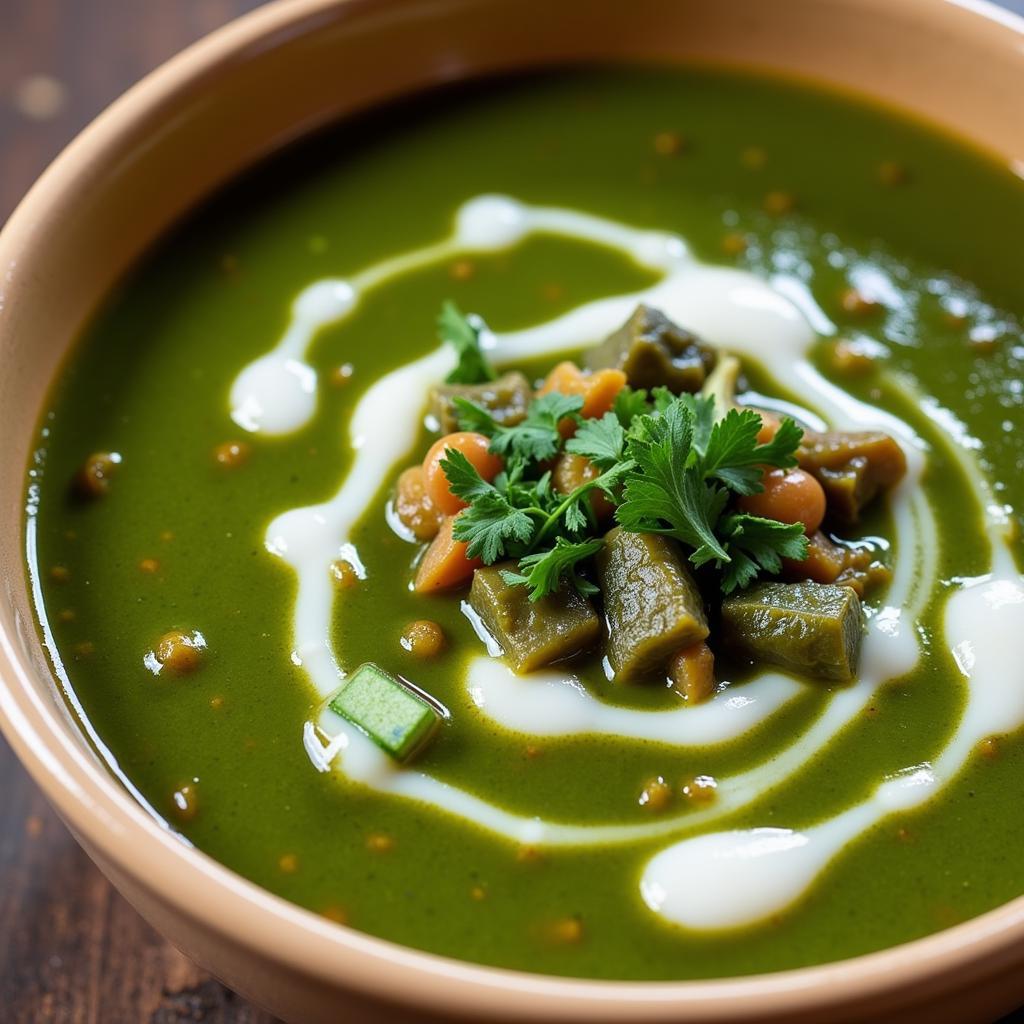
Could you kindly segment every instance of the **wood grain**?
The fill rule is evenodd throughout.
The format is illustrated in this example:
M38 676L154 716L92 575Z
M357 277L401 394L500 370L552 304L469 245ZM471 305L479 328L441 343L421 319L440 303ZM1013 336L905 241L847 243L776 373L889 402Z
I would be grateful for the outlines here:
M247 1003L204 973L155 933L114 890L83 853L25 773L7 745L0 738L0 1022L7 1024L274 1024L274 1018ZM0 0L0 220L5 219L35 178L74 135L121 92L173 53L235 16L259 4L254 0Z

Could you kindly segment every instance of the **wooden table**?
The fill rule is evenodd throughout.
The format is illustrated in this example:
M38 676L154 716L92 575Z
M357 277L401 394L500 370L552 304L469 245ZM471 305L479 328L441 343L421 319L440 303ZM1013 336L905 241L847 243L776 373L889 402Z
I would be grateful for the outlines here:
M0 738L0 1021L4 1024L274 1024L274 1018L254 1008L204 973L157 935L112 888L76 844ZM258 0L0 0L0 221L4 220L30 184L72 136L132 83L184 46L239 14L258 5Z
M270 1015L253 1008L200 970L153 932L111 887L75 843L0 738L0 1020L5 1024L275 1024ZM0 220L5 218L35 177L79 129L123 90L171 54L240 13L259 5L257 0L0 0ZM1024 12L1024 0L1011 0L1008 5Z

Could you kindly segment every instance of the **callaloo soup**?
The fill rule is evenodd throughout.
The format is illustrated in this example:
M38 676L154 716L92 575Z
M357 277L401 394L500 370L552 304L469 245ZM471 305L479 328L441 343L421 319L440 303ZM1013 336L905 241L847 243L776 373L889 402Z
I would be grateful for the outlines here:
M1024 231L1024 186L1008 172L930 130L839 97L770 80L702 71L607 71L530 78L436 96L345 125L284 155L217 197L146 260L111 298L56 382L29 477L28 553L42 591L42 626L60 676L112 767L172 829L249 878L313 910L398 942L484 963L565 975L649 979L738 975L842 958L916 938L1021 894L1021 669L1011 650L1021 619L1022 289L1012 247ZM742 366L733 399L796 420L807 433L857 429L891 435L907 457L907 472L847 526L824 520L824 531L885 568L863 593L865 627L854 681L809 678L759 664L723 640L718 569L688 564L691 547L671 539L704 600L716 693L691 707L660 665L623 684L603 671L604 639L523 679L488 652L466 614L467 588L426 595L411 589L418 549L396 519L397 481L437 440L427 405L455 362L434 328L444 300L487 320L484 353L499 372L520 371L532 389L566 359L578 365L643 302ZM369 698L327 713L340 677L368 662L385 674L362 682ZM404 722L387 754L352 721L379 733ZM443 719L432 733L420 723L424 705ZM593 562L580 561L579 577L600 584Z

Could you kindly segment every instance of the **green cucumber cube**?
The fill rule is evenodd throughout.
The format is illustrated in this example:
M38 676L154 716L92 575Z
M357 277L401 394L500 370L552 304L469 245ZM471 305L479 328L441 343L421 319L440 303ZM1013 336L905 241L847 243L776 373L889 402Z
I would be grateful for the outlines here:
M329 705L331 709L361 729L379 746L399 761L405 761L425 743L440 721L440 714L434 707L404 684L372 663L365 663L353 671L340 691L334 696Z

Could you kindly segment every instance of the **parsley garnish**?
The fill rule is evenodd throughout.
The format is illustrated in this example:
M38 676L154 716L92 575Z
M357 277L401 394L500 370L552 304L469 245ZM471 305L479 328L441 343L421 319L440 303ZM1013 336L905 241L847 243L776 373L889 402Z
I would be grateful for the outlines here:
M570 582L579 593L588 596L598 592L598 588L588 580L578 575L577 567L580 562L596 554L604 543L600 538L582 542L570 542L564 537L558 537L552 549L527 555L520 559L518 573L503 570L501 574L506 583L530 586L530 599L535 600L558 589L563 580Z
M607 413L600 419L588 419L581 422L574 437L565 443L565 450L570 453L584 456L601 469L607 469L622 461L626 437L626 433L616 413Z
M456 397L453 401L461 429L479 432L492 439L490 451L505 458L507 464L525 465L531 462L544 462L554 457L560 449L563 439L558 427L561 420L577 413L583 407L583 398L578 395L567 395L556 392L549 392L533 400L523 421L515 426L504 426L495 422L488 412L465 398Z
M802 526L726 511L731 495L753 494L762 490L762 466L788 467L796 464L795 452L803 433L791 418L784 420L774 438L766 445L756 442L762 421L756 411L731 409L718 421L714 419L714 398L684 395L664 405L660 415L646 414L632 422L624 452L638 467L626 477L623 501L616 510L616 519L626 530L668 534L693 549L688 557L697 568L710 562L722 571L721 587L725 594L749 584L761 570L774 574L780 570L782 557L803 559L808 549Z
M504 571L505 581L529 587L531 600L537 600L566 583L587 595L594 585L581 574L582 565L601 548L600 528L587 495L600 488L616 506L616 520L626 530L664 534L682 542L694 567L713 566L723 593L746 586L761 573L779 573L782 558L806 558L807 542L802 527L737 512L730 506L735 496L760 492L764 467L793 467L802 432L792 419L785 419L771 442L758 444L761 418L754 410L731 408L717 419L714 396L676 395L661 387L650 392L623 390L613 410L599 419L581 419L582 397L550 392L533 400L523 421L515 426L500 425L486 410L463 398L453 399L461 428L480 432L491 439L490 449L505 459L505 470L491 483L484 481L463 454L450 449L441 464L453 492L469 504L455 522L454 535L468 544L468 554L490 564L503 559L517 559L519 572ZM585 457L602 472L567 495L556 492L551 485L550 462L562 451ZM576 433L566 442L559 428L567 418L576 423Z
M496 374L483 353L480 343L480 337L486 326L481 318L475 314L464 315L452 301L446 301L437 322L438 334L441 341L450 345L454 348L458 358L457 366L446 377L446 383L473 384L485 383L496 379Z

